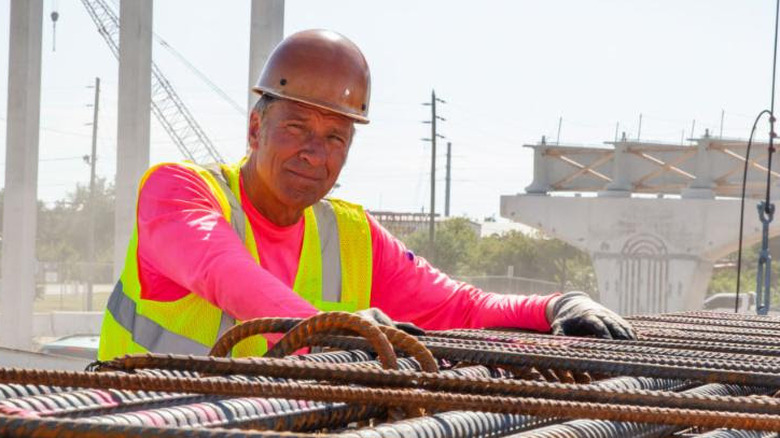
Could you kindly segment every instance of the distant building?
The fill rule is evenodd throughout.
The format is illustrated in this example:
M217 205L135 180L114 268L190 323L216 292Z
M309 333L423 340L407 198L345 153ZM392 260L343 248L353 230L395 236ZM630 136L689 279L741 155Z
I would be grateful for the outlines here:
M394 235L399 236L409 235L421 230L427 230L429 225L430 215L426 213L394 212L388 211L370 211L370 214L383 226ZM468 221L478 236L481 235L481 224L470 220ZM438 223L454 218L452 217L445 217L435 214L433 220Z
M496 235L503 236L503 235L513 231L519 232L525 235L534 237L535 236L540 236L540 232L534 228L517 222L511 222L503 219L499 221L493 220L486 220L479 223L481 233L481 237L488 237L492 235Z

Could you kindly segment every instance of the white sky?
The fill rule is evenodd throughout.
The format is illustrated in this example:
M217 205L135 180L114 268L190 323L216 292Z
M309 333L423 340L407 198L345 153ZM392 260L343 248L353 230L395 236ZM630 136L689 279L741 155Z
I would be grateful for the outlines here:
M419 211L429 203L430 148L421 138L429 136L429 107L422 106L433 89L449 103L440 107L441 133L453 142L452 211L478 218L498 214L500 195L521 192L532 179L532 153L521 145L556 136L558 117L563 117L561 142L595 144L614 138L616 122L631 136L636 136L639 114L643 113L642 138L679 142L684 129L687 137L695 118L697 135L707 127L718 133L722 108L725 112L725 136L746 137L754 116L769 105L774 4L772 0L682 0L412 1L340 1L286 0L285 35L307 28L328 28L345 34L362 48L371 66L373 86L369 125L360 127L336 195L373 209ZM78 182L88 182L89 168L79 157L89 153L91 137L92 90L85 87L100 75L102 83L97 172L112 179L115 171L117 63L78 0L44 0L44 22L39 197L49 203L62 197ZM249 1L156 0L153 30L240 104L246 101L249 24ZM236 160L245 148L245 119L155 41L154 58L223 155ZM0 0L0 161L4 163L8 66L9 0ZM152 161L179 160L180 154L156 121L152 122ZM61 15L56 29L57 49L52 53L52 26L48 15L55 7ZM444 153L439 160L438 211L443 209Z

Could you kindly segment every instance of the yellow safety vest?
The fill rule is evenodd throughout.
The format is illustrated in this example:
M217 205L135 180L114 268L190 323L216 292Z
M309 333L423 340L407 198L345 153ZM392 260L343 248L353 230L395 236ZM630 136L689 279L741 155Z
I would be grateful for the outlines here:
M99 360L108 360L125 354L149 352L206 355L220 335L237 323L231 316L198 295L191 292L177 300L169 302L142 299L137 262L138 235L136 222L129 244L123 272L109 299L103 321L98 356ZM293 290L321 311L354 311L369 308L372 274L372 253L370 229L364 210L361 206L336 199L326 199L305 210L303 244ZM218 201L225 218L245 243L246 248L259 264L260 258L251 226L242 208L239 183L241 163L208 168L185 162L176 164L191 169L205 181ZM258 356L264 354L266 347L265 339L258 336L239 343L233 350L233 356ZM140 181L139 192L150 175L160 166L172 163L161 163L149 169Z

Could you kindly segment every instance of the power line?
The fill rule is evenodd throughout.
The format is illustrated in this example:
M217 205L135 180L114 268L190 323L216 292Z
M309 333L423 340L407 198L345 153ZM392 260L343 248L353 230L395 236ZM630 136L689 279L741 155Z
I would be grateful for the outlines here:
M157 42L183 64L209 87L213 91L238 112L242 115L246 115L246 109L240 105L234 100L223 90L217 85L204 73L196 67L185 57L158 34L153 31L153 37ZM111 0L118 11L119 5L116 0Z
M42 162L49 162L64 161L79 160L83 160L83 156L70 156L72 157L68 157L46 158L40 159L37 161Z
M224 91L206 76L203 72L198 69L168 43L156 34L154 34L155 39L157 39L158 43L165 48L192 72L206 84L227 103L244 117L246 113L246 110L234 100Z

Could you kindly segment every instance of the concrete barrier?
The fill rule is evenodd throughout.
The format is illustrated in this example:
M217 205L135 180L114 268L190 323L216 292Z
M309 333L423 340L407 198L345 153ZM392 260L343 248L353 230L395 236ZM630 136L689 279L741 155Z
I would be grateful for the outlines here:
M33 337L59 337L78 334L99 334L103 316L103 312L56 311L48 313L35 313L33 317Z

